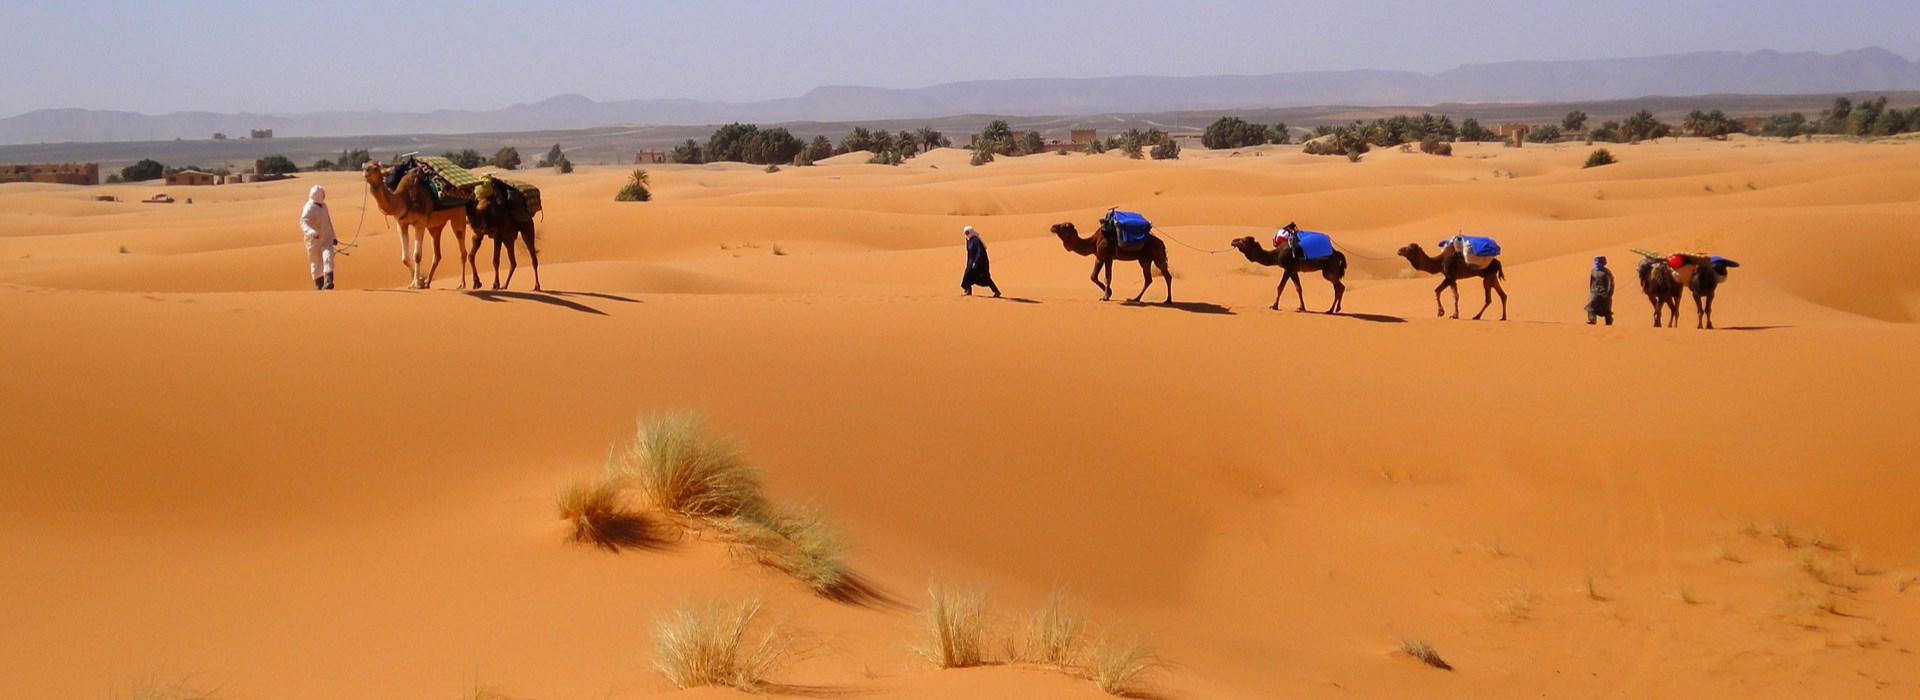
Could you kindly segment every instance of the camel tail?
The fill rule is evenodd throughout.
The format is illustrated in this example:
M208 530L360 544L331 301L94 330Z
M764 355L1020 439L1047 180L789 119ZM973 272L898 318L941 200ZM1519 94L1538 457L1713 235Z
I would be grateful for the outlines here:
M1505 280L1503 265L1496 258L1492 264L1497 278L1501 280Z

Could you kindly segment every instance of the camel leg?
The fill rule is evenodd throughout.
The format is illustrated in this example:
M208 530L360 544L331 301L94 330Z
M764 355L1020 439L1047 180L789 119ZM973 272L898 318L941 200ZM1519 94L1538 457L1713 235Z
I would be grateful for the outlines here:
M505 244L506 251L508 258L508 270L506 278L502 285L502 289L510 289L511 283L511 279L517 269L517 264L516 247L514 239L509 239Z
M486 237L476 231L472 239L471 246L466 254L466 266L463 271L463 288L468 288L465 282L464 275L467 274L466 270L470 270L472 278L471 289L477 290L481 288L481 280L478 273L477 260L477 253Z
M1282 279L1276 289L1276 293L1273 304L1270 306L1270 310L1277 310L1280 299L1287 284L1287 279L1283 271Z
M1151 267L1151 261L1143 259L1140 263L1143 275L1143 288L1132 300L1133 303L1139 303L1146 292L1150 288L1152 280Z
M493 249L493 259L494 277L491 289L498 290L502 288L499 273L499 265L501 250L501 241L495 237Z
M1340 311L1344 293L1344 285L1342 279L1338 276L1326 276L1333 286L1334 294L1334 299L1332 305L1326 313L1333 314Z
M1163 260L1156 261L1163 278L1166 289L1166 295L1163 303L1168 304L1172 304L1171 284L1172 280L1169 264Z
M1297 270L1288 271L1288 275L1293 278L1298 304L1297 311L1302 312L1307 311L1304 302L1304 285L1300 278Z
M423 288L430 288L432 281L437 273L437 269L442 259L442 234L445 227L429 229L433 244L433 254L430 269L423 278Z
M1486 309L1490 307L1494 292L1499 288L1497 280L1490 278L1483 278L1483 290L1484 294L1483 305L1473 318L1473 320L1481 320ZM1506 320L1505 314L1506 298L1503 290L1500 292L1503 305L1502 320Z
M1443 278L1443 282L1438 285L1434 291L1436 303L1436 316L1445 316L1445 308L1440 296L1442 291L1445 290L1452 281Z
M1105 301L1110 299L1113 288L1112 285L1112 278L1114 263L1114 259L1106 259L1103 264L1103 281L1101 285L1104 291L1102 300Z
M1101 282L1100 277L1103 262L1096 257L1096 263L1090 275L1090 281L1103 291L1102 301L1106 301L1110 295L1110 291L1107 286Z
M457 289L463 290L468 288L467 270L471 262L471 257L467 254L466 235L466 230L456 222L454 228L454 232L456 239L456 253L460 258L460 278Z
M524 231L522 235L523 239L526 243L535 278L534 291L544 291L540 282L538 266L537 250L535 246L535 236L530 224L528 224L528 229Z
M1714 329L1712 317L1713 313L1713 308L1714 295L1708 295L1705 300L1705 317L1706 329Z

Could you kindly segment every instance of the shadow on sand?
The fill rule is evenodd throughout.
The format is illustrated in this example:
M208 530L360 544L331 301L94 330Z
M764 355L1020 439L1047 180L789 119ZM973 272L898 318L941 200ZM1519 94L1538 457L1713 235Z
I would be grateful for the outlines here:
M1358 313L1346 312L1338 312L1327 315L1338 317L1351 318L1364 321L1376 323L1407 323L1406 319L1401 317L1379 314Z
M1206 302L1162 302L1158 303L1144 302L1122 301L1120 305L1128 307L1153 308L1169 308L1194 313L1221 315L1235 315L1231 309L1222 305Z
M847 571L839 583L820 593L824 597L837 603L877 610L887 610L899 612L909 611L913 609L910 605L868 578L856 572Z
M1769 325L1765 326L1743 326L1721 327L1716 330L1735 331L1763 331L1793 328L1793 326L1787 325Z
M537 292L519 292L504 290L470 290L463 293L468 296L495 303L501 303L511 300L530 301L564 308L575 311L605 316L605 312L581 303L562 298L559 294L571 294L587 296L602 296L594 293L559 293ZM621 299L624 301L637 303L637 300Z

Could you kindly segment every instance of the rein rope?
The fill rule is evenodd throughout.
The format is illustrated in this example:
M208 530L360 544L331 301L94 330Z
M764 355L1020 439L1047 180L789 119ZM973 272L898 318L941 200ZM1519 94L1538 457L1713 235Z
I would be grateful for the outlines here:
M1394 259L1399 256L1377 257L1365 255L1354 252L1335 242L1333 245L1343 253L1364 259L1376 261L1389 261Z

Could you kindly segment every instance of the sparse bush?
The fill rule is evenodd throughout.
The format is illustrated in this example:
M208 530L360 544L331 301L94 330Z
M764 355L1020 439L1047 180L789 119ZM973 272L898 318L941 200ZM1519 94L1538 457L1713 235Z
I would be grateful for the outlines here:
M820 160L832 157L834 153L833 144L823 135L816 135L798 157L805 162L796 161L796 164L805 165L810 165Z
M488 162L494 167L509 170L515 170L521 165L522 161L517 149L512 146L507 146L498 150Z
M1120 147L1128 158L1137 160L1144 158L1143 147L1140 142L1130 140L1122 143Z
M474 149L464 149L458 153L450 151L443 153L442 156L461 168L478 168L487 163L487 158Z
M763 605L756 599L730 605L717 603L702 604L688 603L671 612L656 618L652 638L654 649L653 663L675 686L682 689L706 686L730 687L750 692L764 689L771 676L800 656L795 636L782 625L762 622Z
M1023 636L1014 651L1013 657L1020 662L1050 666L1063 669L1073 668L1080 660L1087 638L1087 620L1081 605L1057 589L1047 599L1040 609L1027 620Z
M780 167L776 164L769 163L763 172L770 174L777 173L780 171Z
M1427 641L1407 639L1402 641L1400 651L1429 666L1440 669L1452 671L1453 667L1441 658L1433 647Z
M1458 136L1460 140L1471 142L1487 142L1499 140L1498 134L1481 126L1477 119L1469 117L1462 121Z
M1550 143L1559 140L1563 134L1559 126L1549 124L1531 127L1528 132L1527 141L1535 143Z
M631 479L652 505L666 511L692 518L736 518L764 521L772 511L762 491L759 474L744 462L740 449L731 441L707 432L702 417L690 412L671 412L640 422L634 441L614 456L610 469Z
M1087 144L1087 153L1091 155L1104 153L1108 148L1104 140L1097 138L1092 138Z
M260 167L261 174L272 175L285 175L299 172L299 168L289 159L283 155L275 154L262 159Z
M1284 123L1277 123L1271 129L1269 133L1269 141L1274 144L1286 145L1292 142L1292 137L1288 126Z
M993 162L995 156L991 148L976 146L972 153L969 165L978 166Z
M1570 112L1562 119L1561 128L1567 132L1579 132L1584 130L1588 117L1587 113L1579 110L1575 110Z
M844 558L847 548L844 538L814 510L788 506L758 517L737 517L712 524L732 546L737 555L786 574L818 593L831 595L847 582L848 573Z
M942 668L964 668L982 665L986 662L987 619L985 614L986 592L978 589L954 589L935 586L929 589L930 606L925 614L928 626L926 643L916 651Z
M706 162L704 150L700 144L691 138L669 150L668 159L670 163L681 164L700 164Z
M1116 638L1103 638L1092 647L1086 668L1100 689L1107 694L1117 696L1131 696L1136 690L1140 677L1151 670L1161 667L1164 663L1144 640L1138 637Z
M1027 131L1022 136L1020 143L1020 149L1023 154L1031 155L1045 150L1045 140L1038 131Z
M321 172L332 171L336 169L336 165L333 161L325 159L319 159L308 170L315 172Z
M650 201L651 197L649 182L649 175L645 169L637 168L630 172L628 180L616 195L615 201L624 202L643 202Z
M1603 166L1613 164L1617 162L1614 156L1606 148L1600 148L1592 152L1584 163L1583 168L1590 168Z
M1420 150L1424 153L1441 156L1452 156L1452 148L1451 144L1440 139L1440 137L1434 135L1430 135L1420 142Z
M574 172L574 165L568 158L563 155L560 159L553 164L554 170L560 174L569 174Z
M630 508L621 483L616 477L577 477L562 486L556 496L556 509L560 518L573 525L569 538L573 542L598 546L613 551L627 548L647 546L658 539L655 528L642 513Z
M1177 142L1171 139L1168 139L1152 147L1150 154L1151 158L1155 160L1170 160L1179 158L1181 148Z

